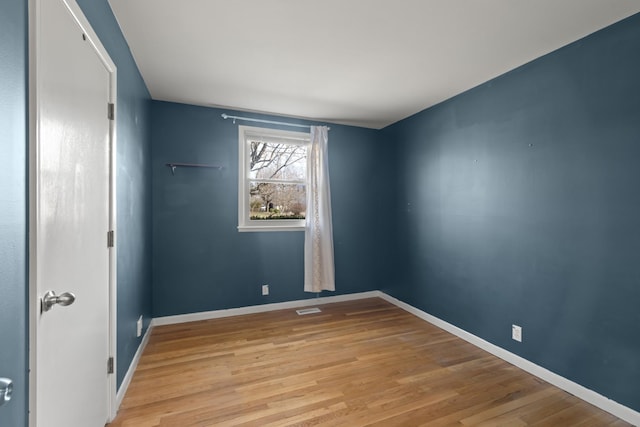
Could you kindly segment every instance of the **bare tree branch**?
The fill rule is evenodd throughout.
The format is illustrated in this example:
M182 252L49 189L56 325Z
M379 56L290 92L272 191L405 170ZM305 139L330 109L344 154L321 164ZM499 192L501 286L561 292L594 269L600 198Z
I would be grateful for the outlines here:
M256 172L262 170L269 173L268 178L274 178L285 168L297 162L306 158L306 148L291 144L273 144L257 141L252 141L250 149L251 159L250 161L251 171ZM273 172L267 169L273 167Z

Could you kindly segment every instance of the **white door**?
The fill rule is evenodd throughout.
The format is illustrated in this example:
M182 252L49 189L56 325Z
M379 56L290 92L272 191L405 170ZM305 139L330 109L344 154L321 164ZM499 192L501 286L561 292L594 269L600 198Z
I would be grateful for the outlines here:
M63 0L39 0L38 5L36 61L37 88L36 101L35 205L32 197L32 207L35 211L35 276L38 300L50 291L66 297L51 300L52 308L36 313L35 398L32 409L32 425L39 427L103 427L109 416L109 379L107 368L109 345L110 272L107 239L110 215L110 124L108 113L110 90L110 74L95 48Z

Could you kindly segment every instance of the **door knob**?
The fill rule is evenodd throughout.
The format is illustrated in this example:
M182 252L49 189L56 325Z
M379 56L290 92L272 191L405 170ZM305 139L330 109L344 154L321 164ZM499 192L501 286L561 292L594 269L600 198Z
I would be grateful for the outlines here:
M54 291L49 291L42 297L41 304L41 312L47 312L55 305L67 306L73 304L75 301L75 297L74 293L66 292L60 295L56 295Z
M9 402L11 398L13 387L12 380L5 378L0 378L0 406L4 405L4 404Z

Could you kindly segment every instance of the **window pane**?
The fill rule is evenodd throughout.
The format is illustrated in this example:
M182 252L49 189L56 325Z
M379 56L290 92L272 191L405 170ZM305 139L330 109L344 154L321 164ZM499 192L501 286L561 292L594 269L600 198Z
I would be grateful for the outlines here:
M250 220L304 219L306 211L306 195L305 186L300 184L290 184L255 182L251 182L250 187Z
M307 150L305 145L255 141L250 141L250 179L256 180L269 179L304 181L306 176L306 168L307 164L306 159Z

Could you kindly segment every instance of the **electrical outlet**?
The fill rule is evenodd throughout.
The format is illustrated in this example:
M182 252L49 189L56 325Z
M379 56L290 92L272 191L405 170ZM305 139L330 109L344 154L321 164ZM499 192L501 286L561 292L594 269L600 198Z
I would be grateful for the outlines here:
M264 284L263 286L262 284L262 295L269 295L269 286L268 284Z
M512 325L512 339L519 342L522 342L522 327L521 327L517 325Z
M142 314L137 321L137 331L136 336L139 337L142 335L143 321L143 319Z

